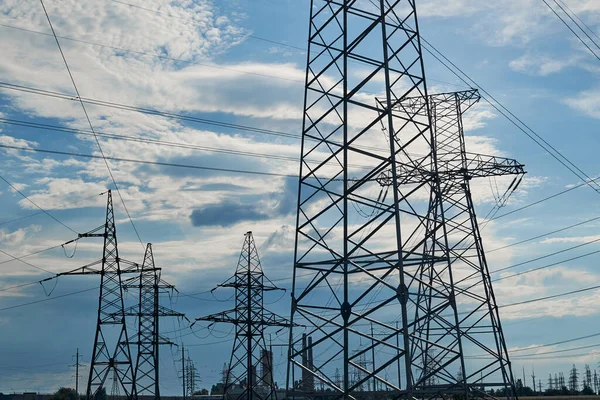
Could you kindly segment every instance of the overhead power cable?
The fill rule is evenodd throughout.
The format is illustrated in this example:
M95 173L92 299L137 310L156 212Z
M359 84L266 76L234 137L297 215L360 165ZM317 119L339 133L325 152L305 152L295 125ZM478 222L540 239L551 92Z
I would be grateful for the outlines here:
M58 223L72 232L76 234L79 233L67 225L51 214L46 210L41 207L27 196L20 190L14 185L5 178L0 175L0 179L10 186L13 190L19 194L34 206L42 212Z
M554 346L557 345L563 344L586 339L600 336L600 333L596 333L579 337L564 340L547 344L531 346L532 347L527 347L519 349L511 350L510 353L514 353L533 350L534 349Z
M481 93L481 97L491 106L504 117L508 120L520 131L532 140L540 147L549 153L552 157L596 192L600 196L600 185L593 179L559 151L522 120L518 117L481 86L427 40L421 36L424 48L430 54L452 73L467 85L476 87Z
M553 295L546 296L522 301L503 305L499 305L498 308L505 308L528 304L552 299L581 293L594 290L600 289L600 285L595 285L589 287L561 293Z
M468 86L474 85L487 95L491 100L484 96L482 96L489 104L541 147L550 153L552 157L558 161L564 166L581 179L585 181L577 172L578 171L590 180L592 179L567 158L526 124L516 116L501 103L487 92L460 69L430 43L421 36L421 40L428 45L423 48L446 67L464 83ZM464 78L455 71L437 56L432 52L435 51L468 79L471 83L467 82ZM600 186L596 188L592 186L591 182L586 183L600 194L599 190ZM147 9L154 12L157 10ZM130 3L119 2L130 5ZM547 145L552 151L548 150ZM431 47L432 51L427 46Z
M600 242L600 238L597 238L571 247L548 254L543 255L538 257L514 264L510 266L498 269L490 272L491 273L496 273L516 268L517 267L546 258L550 257L570 251L595 243ZM573 260L578 259L599 253L600 251L595 251L586 254L575 257L556 263L537 268L535 270L547 268L554 265ZM495 279L496 280L507 279L511 277L518 276L528 272L526 271L512 275ZM532 272L534 270L529 270Z
M81 97L75 97L71 94L45 90L21 85L17 85L0 81L0 87L6 89L30 93L55 98L72 101L82 102L88 104L122 110L157 116L202 124L210 125L250 132L296 139L301 139L301 135L287 132L272 130L225 122L211 119L194 117L192 116L174 113L113 102Z
M175 62L201 66L214 69L232 71L240 74L257 76L266 78L292 82L297 83L304 83L303 81L272 75L268 75L250 71L245 71L243 70L220 65L216 65L183 59L171 57L155 53L151 53L104 44L87 40L77 39L64 36L56 36L60 39L105 48L122 52L161 59ZM6 24L0 24L0 26L10 29L46 36L52 37L53 35L43 32L24 28Z
M600 36L589 26L572 10L569 7L563 0L559 0L559 1L571 14L575 16L575 17L588 31L592 33L592 35L596 37L596 39L600 40Z
M193 19L179 16L153 9L122 1L118 0L109 0L111 1L120 4L135 8L165 16L182 20L187 21L194 25L199 26ZM274 44L276 44L306 52L306 48L304 48L264 38L253 35L246 35L246 37Z
M495 216L487 221L491 221L499 219L508 216L526 209L544 202L560 196L564 194L568 193L584 186L589 186L589 184L586 180L586 182L575 185L569 188L536 201L528 204L524 206L517 208L505 213L498 216ZM600 178L596 178L592 180L595 184Z
M53 211L62 209L69 206L74 205L93 198L99 196L103 195L107 192L104 192L99 194L87 197L71 202L65 203L59 207L57 207L47 210L33 213L20 217L0 222L0 226L3 225L29 218L46 213L46 211Z
M581 226L595 221L600 220L600 216L598 216L578 223L554 230L549 232L525 239L517 241L507 245L492 249L493 250L486 250L486 253L490 253L511 247L525 243L534 240L571 229L575 227Z
M35 301L15 305L2 308L0 308L0 312L27 306L31 305L59 299L95 290L99 289L99 287L94 287L92 288L86 289L57 296L47 298Z
M51 154L71 156L84 158L101 159L133 163L171 167L197 169L224 172L229 172L246 174L283 177L298 178L297 175L277 173L256 171L252 171L228 168L223 168L173 163L143 160L123 158L107 156L102 157L97 155L69 152L15 146L5 145L0 144L0 148L5 148L30 152L37 152Z
M126 213L137 237L142 247L145 247L143 242L135 225L123 198L108 162L105 157L104 153L98 138L95 134L93 126L84 103L81 99L80 93L65 56L53 26L49 15L44 4L44 0L40 0L43 10L55 40L65 66L84 113L91 130L94 134L95 140L103 159L111 179L114 185Z
M177 142L124 135L105 133L96 131L95 135L105 138L110 139L127 141L190 150L220 153L248 157L273 159L283 161L287 161L296 163L300 163L300 158L278 154L268 153L260 153L222 148L198 145L191 144L183 142ZM8 119L0 117L0 123L24 127L74 134L78 135L93 136L92 131L71 128L54 125L44 124L20 120ZM365 165L348 164L352 167L367 169L372 169ZM317 160L305 159L305 161L320 162Z
M545 0L542 0L543 2L554 14L576 37L592 54L596 58L600 61L600 57L580 35L574 30L564 18L560 16L558 12ZM588 38L600 51L600 47L598 45L590 36L571 16L558 2L554 0L554 2L567 16Z

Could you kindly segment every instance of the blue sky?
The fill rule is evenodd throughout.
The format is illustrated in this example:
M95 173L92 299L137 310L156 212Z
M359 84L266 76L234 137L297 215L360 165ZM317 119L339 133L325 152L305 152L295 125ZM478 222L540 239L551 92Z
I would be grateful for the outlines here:
M46 4L58 36L98 43L106 47L60 39L82 96L299 135L301 124L305 52L308 23L309 0L149 1L130 0L131 4L161 11L157 13L109 0L48 0ZM153 242L156 262L164 268L163 276L182 291L172 306L192 318L232 307L229 292L203 293L233 274L245 231L253 230L266 273L283 287L291 286L295 185L292 178L238 174L114 162L109 162L143 242ZM600 64L548 10L541 0L477 1L419 0L421 34L591 177L598 176L596 130L600 116ZM98 293L94 291L11 309L3 308L46 299L42 286L32 285L0 293L0 392L31 390L48 392L72 383L72 355L78 347L86 363L90 359ZM87 106L93 126L99 132L165 140L207 147L283 156L291 159L277 160L161 146L100 138L104 153L113 157L138 159L294 175L298 170L299 140L164 118L103 107ZM113 186L102 161L2 149L0 174L42 207L79 233L93 229L103 222L106 197L97 195ZM468 151L512 157L526 164L528 175L500 215L581 182L487 104L480 103L466 117ZM600 332L597 314L598 292L588 292L501 310L509 349L517 350ZM52 37L0 26L0 81L67 93L74 91ZM489 250L599 216L598 194L586 186L562 196L489 223L483 231L484 246ZM498 281L494 289L501 305L590 286L600 280L594 255L514 278ZM89 130L79 103L3 89L0 93L0 118ZM162 329L186 344L207 388L217 381L231 349L231 326L217 326L211 331L200 326L194 335L183 322L164 320ZM75 234L42 213L0 226L0 249L18 257L72 240ZM496 270L597 238L598 221L489 254L490 270ZM549 373L567 372L572 364L597 366L596 348L519 359L517 355L555 351L597 343L594 338L514 353L513 366L518 378L523 367L546 380ZM0 124L0 144L93 154L99 154L92 137ZM73 258L67 258L61 248L28 257L27 262L56 274L100 258L101 243L91 240L81 241ZM46 33L50 31L38 1L0 1L0 24ZM43 279L50 275L2 255L0 267L0 288ZM40 211L0 181L0 223ZM124 258L142 261L143 251L120 203L116 200L120 248ZM466 89L465 85L427 54L426 69L430 92ZM163 394L179 393L175 361L177 349L162 349ZM592 0L564 0L596 32L600 21L600 4ZM97 278L61 277L50 298L98 286ZM598 250L597 243L509 270L506 275ZM484 216L495 204L489 181L474 184L478 215ZM289 312L288 296L274 295L266 301L272 310L284 316ZM284 351L275 350L276 379L282 381L285 371ZM274 343L284 343L285 337L273 334Z

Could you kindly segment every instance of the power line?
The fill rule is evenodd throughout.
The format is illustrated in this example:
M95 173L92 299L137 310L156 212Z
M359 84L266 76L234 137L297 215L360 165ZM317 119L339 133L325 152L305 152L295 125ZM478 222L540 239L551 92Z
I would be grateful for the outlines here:
M49 150L45 149L33 148L5 145L0 144L0 147L24 151L45 153L49 154L64 155L84 158L101 159L141 164L194 169L215 171L222 172L230 172L246 174L282 177L298 178L297 175L277 173L268 172L252 171L236 169L191 165L187 164L171 163L154 161L130 159L108 156L103 157L101 156L89 154Z
M43 0L39 0L41 4L55 40L63 61L72 83L84 113L87 121L94 136L96 142L112 181L118 194L125 211L142 247L144 247L144 244L133 221L114 177L111 169L106 159L102 148L98 138L95 134L94 129L89 116L80 95L79 91L64 54L48 13L44 4Z
M291 157L274 154L259 153L206 146L197 145L181 142L166 141L162 140L107 133L100 132L96 131L96 135L110 139L136 142L185 149L204 151L215 152L253 157L268 158L290 161L299 161L299 157ZM94 136L91 131L65 127L54 125L37 123L20 120L0 118L0 123L12 125L52 131L76 134L77 135Z
M536 353L520 355L519 355L513 358L515 359L519 359L527 357L534 357L536 356L552 354L568 352L573 351L590 348L596 347L600 346L600 344L593 344L595 345L590 345L582 346L574 348L558 350L551 351L539 353Z
M507 270L511 269L536 261L563 253L569 251L591 244L595 243L600 241L600 238L599 238L575 246L548 254L531 259L506 267L489 272L492 273L496 273ZM503 277L498 278L493 281L496 281L506 279L542 269L543 269L566 262L582 258L599 253L600 253L600 250L578 256L552 264L526 271L517 273L509 276Z
M10 254L3 250L0 250L0 252L12 258L11 260L7 260L0 262L0 265L3 264L14 261L19 261L29 266L47 273L54 274L54 273L50 271L32 264L23 260L23 258L38 254L61 247L63 247L64 244L53 246L21 256L17 257ZM2 225L45 213L46 211L35 213L22 217L7 221L1 222L0 223ZM73 205L104 194L104 192L96 195L77 200L77 201L66 203L65 206ZM11 288L0 288L0 292L6 290ZM51 210L56 210L60 208L55 208ZM34 282L38 283L39 281Z
M296 80L288 78L264 74L232 68L229 67L204 63L166 56L154 53L152 53L115 46L103 44L102 43L62 36L56 36L60 39L114 50L121 52L134 54L182 63L216 69L225 70L247 75L259 76L271 79L275 79L297 83L305 83L302 81ZM10 29L17 30L29 33L52 37L53 35L43 32L24 28L6 24L0 24L0 26Z
M592 290L600 289L600 285L596 285L589 287L575 290L554 295L551 295L533 299L503 305L499 305L498 308L506 308L521 305L533 303L556 298L584 292Z
M157 10L118 0L110 0L110 1L135 8L165 16L178 19L183 20L190 22L194 25L199 26L192 18L188 18L170 14ZM304 48L284 43L260 37L253 35L246 35L246 37L274 44L276 44L306 52L306 48Z
M420 38L425 44L423 48L451 72L467 85L473 85L481 91L484 95L481 96L485 101L504 117L510 121L513 125L551 155L557 161L586 184L592 188L596 193L600 194L600 186L590 177L548 142L544 139L527 124L519 118L480 85L449 59L427 40L422 37ZM592 186L592 182L596 184L596 187Z
M496 220L504 217L521 211L544 202L560 196L570 192L584 186L589 185L588 181L576 185L562 191L546 197L537 201L515 209L490 219L488 221ZM595 178L591 180L595 183L599 178Z
M560 3L575 16L575 18L581 22L583 26L585 26L589 32L590 32L599 40L600 40L600 36L598 36L594 30L589 26L574 12L569 7L564 1L560 0L559 1Z
M286 156L277 154L261 153L206 146L197 145L180 142L167 141L124 135L105 133L95 131L96 135L102 137L110 139L128 141L147 144L200 151L212 152L249 157L273 159L283 161L288 161L297 163L301 160L297 157ZM44 124L12 119L0 118L0 123L12 125L73 134L78 135L93 136L93 132L85 130L63 127L55 125ZM371 168L366 166L353 164L349 164L349 166L360 168ZM307 161L320 162L317 160L312 160L308 159Z
M503 246L490 250L486 250L486 253L489 253L504 249L525 243L534 240L560 232L565 231L578 226L584 225L588 223L593 222L600 219L600 216L598 216L578 223L549 232L539 235L525 239Z
M568 23L565 19L561 17L558 13L546 0L542 0L544 3L554 14L577 38L592 54L596 58L600 61L600 56L593 51L593 50L583 39ZM578 26L581 31L598 47L598 46L585 30L584 31L575 20L563 9L561 5L554 1L555 4L557 4L575 25Z
M152 109L139 107L113 102L81 97L77 98L70 94L40 89L21 85L17 85L0 81L0 87L6 89L30 93L60 99L81 102L88 104L122 110L157 116L191 122L250 132L296 139L301 139L301 135L292 133L248 126L244 125L229 123L211 119L201 118Z
M514 353L518 352L527 351L539 348L548 347L563 344L581 340L590 338L600 336L600 333L595 333L588 335L564 340L552 343L540 345L533 346L520 349L518 349L510 351L510 353Z
M0 308L0 312L3 311L14 309L22 307L40 303L44 302L51 301L58 299L75 295L94 290L96 290L100 287L94 287L92 288L86 289L57 296L52 297L48 298L21 304Z
M27 196L10 182L2 176L0 174L0 179L2 180L8 185L16 192L19 194L37 208L42 212L47 215L55 221L72 232L76 234L78 234L79 233L61 221L51 214L46 210L42 208L36 203Z

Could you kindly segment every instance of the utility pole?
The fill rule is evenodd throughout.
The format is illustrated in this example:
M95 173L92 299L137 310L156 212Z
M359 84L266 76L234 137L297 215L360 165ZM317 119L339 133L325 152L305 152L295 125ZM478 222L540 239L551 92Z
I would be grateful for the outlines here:
M532 375L531 375L533 383L533 391L535 395L536 392L536 386L535 373L533 367L532 369Z
M76 386L75 390L78 395L79 395L79 377L80 377L79 373L80 361L79 363L80 358L79 353L79 349L77 348L75 357L76 363L70 366L76 368L75 373L75 380Z
M183 400L186 400L186 373L185 360L185 356L184 345L182 344L181 358L182 366L182 388Z
M513 376L469 183L474 178L514 176L508 194L516 189L524 172L524 166L512 159L469 153L465 145L462 114L481 99L476 89L453 93L429 94L415 1L311 0L295 244L287 382L290 397L305 397L295 389L293 377L303 370L327 385L332 398L354 398L367 382L377 381L380 389L393 391L393 397L446 398L459 395L469 400L483 384L482 377L494 376L494 381L485 384L512 398L515 394ZM313 338L314 351L325 361L313 371L306 371L302 363L303 353L300 330ZM385 378L385 366L393 367L399 361L404 364L402 380L404 388ZM374 346L380 368L373 364L361 369L360 380L350 379ZM386 322L384 307L395 306L400 316L398 329ZM356 351L361 339L369 336L369 322L383 336ZM484 364L466 362L465 357L483 352L492 359ZM341 372L342 388L332 384L335 369ZM375 86L382 95L372 101Z
M269 378L269 374L258 374L257 370L263 360L262 357L268 350L265 339L265 328L272 327L289 327L290 323L284 318L264 308L264 292L283 290L274 285L264 274L254 240L252 232L246 232L236 271L234 276L218 287L235 288L236 305L234 309L195 319L201 321L229 323L236 325L235 338L231 355L224 392L224 399L265 400L273 400L277 398L274 382ZM272 356L267 356L266 364L272 364ZM263 364L263 368L272 371L273 366ZM244 390L236 391L236 386L242 386Z

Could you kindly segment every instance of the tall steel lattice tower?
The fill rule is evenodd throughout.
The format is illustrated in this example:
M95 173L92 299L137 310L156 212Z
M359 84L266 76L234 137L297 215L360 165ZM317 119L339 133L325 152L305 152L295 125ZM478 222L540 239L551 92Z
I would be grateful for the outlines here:
M131 278L124 283L123 289L139 289L139 303L125 310L125 315L138 317L138 333L128 344L137 346L137 352L134 373L137 396L149 396L156 399L160 399L159 379L159 349L161 345L173 345L173 342L160 335L159 323L161 318L169 316L182 317L185 315L160 305L159 301L161 292L174 290L174 286L164 282L161 278L161 269L155 267L152 245L148 243L146 249L142 266L138 277Z
M102 388L107 389L107 379L112 381L110 392L131 399L137 397L134 381L134 371L127 330L125 316L122 275L131 273L140 274L140 264L124 260L119 257L114 211L111 190L107 195L106 219L104 224L87 233L79 234L79 238L99 237L104 239L103 254L102 259L65 273L57 274L57 276L72 275L100 275L101 279L97 322L86 395L86 399L96 398ZM127 264L126 268L120 267Z
M312 0L311 9L297 221L288 376L288 388L298 395L310 396L314 390L301 382L307 374L330 390L329 396L337 398L363 397L366 384L399 398L446 398L460 393L466 398L480 396L485 387L501 387L509 397L514 395L514 385L471 196L469 181L474 177L523 174L523 166L513 160L466 153L461 114L479 97L475 91L430 96L427 91L415 1L406 0L339 1ZM307 326L305 333L313 337L310 350L315 356L309 369L301 360L307 349L295 325ZM484 356L477 360L465 360L465 354Z
M118 251L115 219L112 198L112 192L108 190L106 221L104 225L91 232L80 236L85 237L102 237L104 241L103 258L94 264L101 264L101 280L97 323L87 389L87 398L95 398L99 390L103 387L110 372L113 371L113 388L117 388L121 394L129 398L136 398L136 391L133 378L133 364L130 349L128 345L128 337L124 309L121 262Z
M235 309L195 319L199 321L222 322L234 324L236 328L233 348L225 382L224 399L242 399L246 400L269 399L277 399L274 383L272 377L272 356L266 344L264 333L266 327L289 327L289 321L269 311L264 308L264 292L279 290L264 274L252 233L247 231L235 275L219 287L235 288Z

